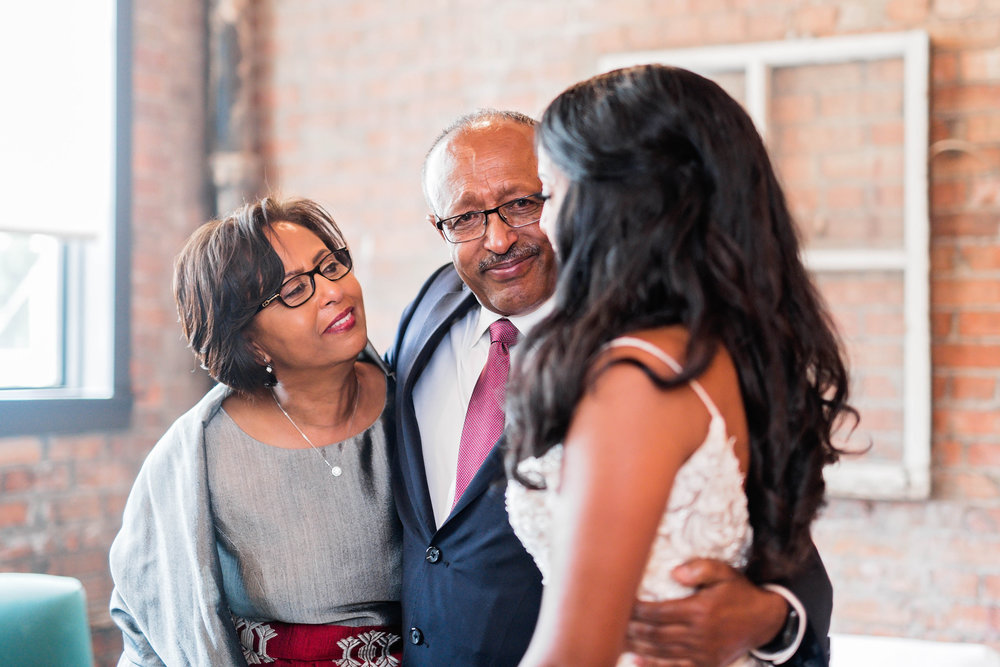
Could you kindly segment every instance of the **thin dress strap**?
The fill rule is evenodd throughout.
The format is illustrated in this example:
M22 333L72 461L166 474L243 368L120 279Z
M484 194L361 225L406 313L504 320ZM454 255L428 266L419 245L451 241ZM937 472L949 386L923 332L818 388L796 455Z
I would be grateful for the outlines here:
M606 344L604 348L634 347L645 351L664 362L676 372L681 373L684 369L674 358L658 347L642 339L629 336L622 336L612 340ZM721 418L721 414L712 400L698 381L691 379L689 384L702 401L713 418Z

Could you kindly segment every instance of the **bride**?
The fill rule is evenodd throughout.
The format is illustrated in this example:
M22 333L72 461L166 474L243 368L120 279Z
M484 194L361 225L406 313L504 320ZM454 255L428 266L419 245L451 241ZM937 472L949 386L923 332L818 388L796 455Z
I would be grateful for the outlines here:
M830 437L842 417L857 415L847 402L848 375L831 321L800 260L797 234L760 137L742 108L714 83L687 71L661 66L644 66L606 73L571 87L550 103L538 131L539 173L547 203L540 223L559 254L560 272L554 311L527 341L513 381L507 499L511 525L538 564L546 583L538 625L522 665L626 665L631 658L621 655L634 596L649 600L683 597L690 592L672 579L672 569L693 557L718 558L740 568L756 583L786 578L798 568L810 544L809 529L824 498L823 466L838 459ZM733 655L733 664L754 664L752 656Z

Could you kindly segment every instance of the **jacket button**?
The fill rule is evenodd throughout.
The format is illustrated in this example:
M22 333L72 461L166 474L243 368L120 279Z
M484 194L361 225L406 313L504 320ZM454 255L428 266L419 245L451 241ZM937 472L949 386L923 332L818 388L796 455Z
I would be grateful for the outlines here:
M414 627L410 629L410 640L412 644L417 645L421 644L423 640L423 635L420 629Z
M437 563L441 557L441 553L440 549L434 546L431 546L426 549L425 556L426 561L432 564Z

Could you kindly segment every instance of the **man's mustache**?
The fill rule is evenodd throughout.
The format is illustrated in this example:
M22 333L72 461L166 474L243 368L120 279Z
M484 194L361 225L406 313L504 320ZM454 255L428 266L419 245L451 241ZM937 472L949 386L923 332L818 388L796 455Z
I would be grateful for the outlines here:
M501 254L490 253L490 255L479 263L479 271L484 272L494 267L503 263L539 255L542 249L536 244L527 244L515 243L505 253Z

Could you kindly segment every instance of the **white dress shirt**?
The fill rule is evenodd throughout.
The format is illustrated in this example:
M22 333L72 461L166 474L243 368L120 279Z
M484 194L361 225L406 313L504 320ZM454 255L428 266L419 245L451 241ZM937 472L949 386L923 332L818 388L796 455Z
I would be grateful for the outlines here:
M489 326L503 317L479 305L453 324L449 332L441 341L414 387L413 398L421 440L424 465L430 497L437 526L441 526L450 513L454 502L459 445L469 402L476 383L487 359L490 345ZM551 311L552 303L551 298L526 315L507 317L518 330L522 338ZM518 347L513 346L512 355L516 358Z

